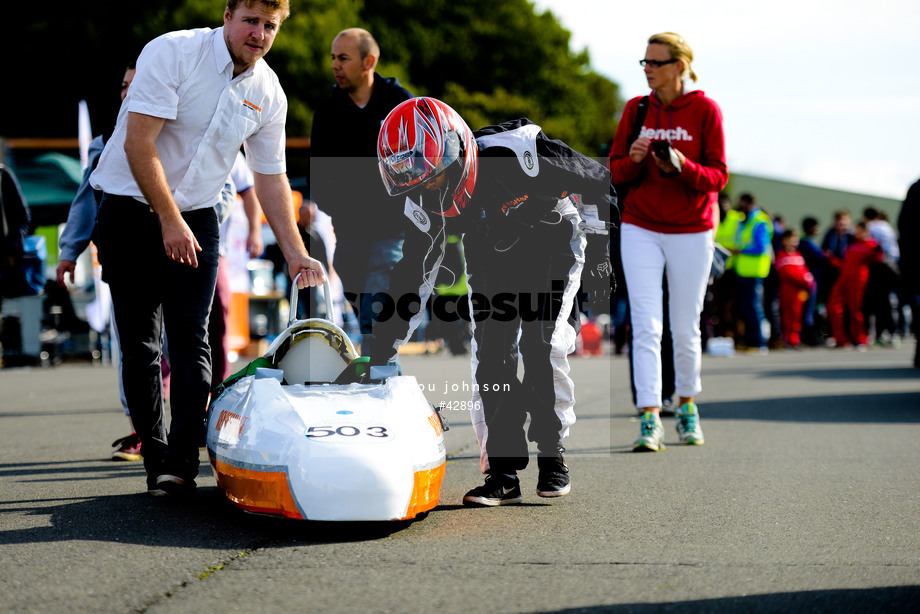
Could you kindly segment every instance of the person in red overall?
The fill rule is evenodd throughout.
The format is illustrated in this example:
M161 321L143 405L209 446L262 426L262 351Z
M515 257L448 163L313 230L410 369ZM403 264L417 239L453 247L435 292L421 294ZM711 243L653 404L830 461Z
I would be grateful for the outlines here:
M782 249L776 255L774 266L778 276L782 334L785 345L792 348L800 348L803 306L815 289L815 279L807 267L804 258L798 250L799 236L795 230L789 229L782 233L781 242Z
M837 347L845 347L852 343L859 349L865 349L867 342L867 333L862 308L863 298L868 277L870 264L883 261L883 252L878 243L869 237L865 222L858 222L854 227L854 240L849 244L841 265L840 275L831 292L828 309L833 336ZM845 321L845 310L849 315Z

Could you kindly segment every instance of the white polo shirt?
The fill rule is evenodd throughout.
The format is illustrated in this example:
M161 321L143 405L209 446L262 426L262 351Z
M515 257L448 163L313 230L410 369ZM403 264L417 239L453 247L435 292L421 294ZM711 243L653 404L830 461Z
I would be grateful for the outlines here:
M233 79L233 64L223 36L223 28L211 29L206 28L168 33L147 44L137 61L137 72L120 110L115 131L107 143L90 181L94 188L113 194L132 197L146 202L130 170L124 150L128 111L167 119L156 141L156 147L175 201L181 212L212 206L216 203L241 146L244 144L249 167L260 174L280 174L286 172L285 151L285 127L287 100L276 75L262 59L241 75Z

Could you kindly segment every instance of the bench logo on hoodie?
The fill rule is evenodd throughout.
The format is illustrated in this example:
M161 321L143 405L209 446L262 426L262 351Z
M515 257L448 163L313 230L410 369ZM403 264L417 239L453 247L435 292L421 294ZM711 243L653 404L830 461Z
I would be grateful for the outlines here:
M640 131L639 138L647 138L653 141L658 140L662 140L671 142L680 141L694 141L693 136L685 129L680 127L669 129L660 128L659 129L643 126Z

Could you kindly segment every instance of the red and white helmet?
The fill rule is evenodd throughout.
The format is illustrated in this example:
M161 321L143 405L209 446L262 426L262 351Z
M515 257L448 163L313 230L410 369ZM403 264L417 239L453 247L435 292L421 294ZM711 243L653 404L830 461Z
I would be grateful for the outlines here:
M476 183L478 160L478 150L469 127L456 111L441 101L427 96L407 100L395 107L383 121L378 138L377 150L380 173L386 189L392 197L420 187L449 170L447 190L436 209L423 201L428 210L450 217L459 215L469 202Z

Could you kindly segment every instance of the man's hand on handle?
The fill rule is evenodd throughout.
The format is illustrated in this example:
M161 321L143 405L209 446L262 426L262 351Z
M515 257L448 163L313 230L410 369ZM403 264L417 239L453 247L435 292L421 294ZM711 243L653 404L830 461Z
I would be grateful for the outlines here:
M303 289L309 287L321 286L327 279L326 273L322 265L319 261L307 256L298 262L289 263L289 273L292 279L297 279L297 285L298 289Z

